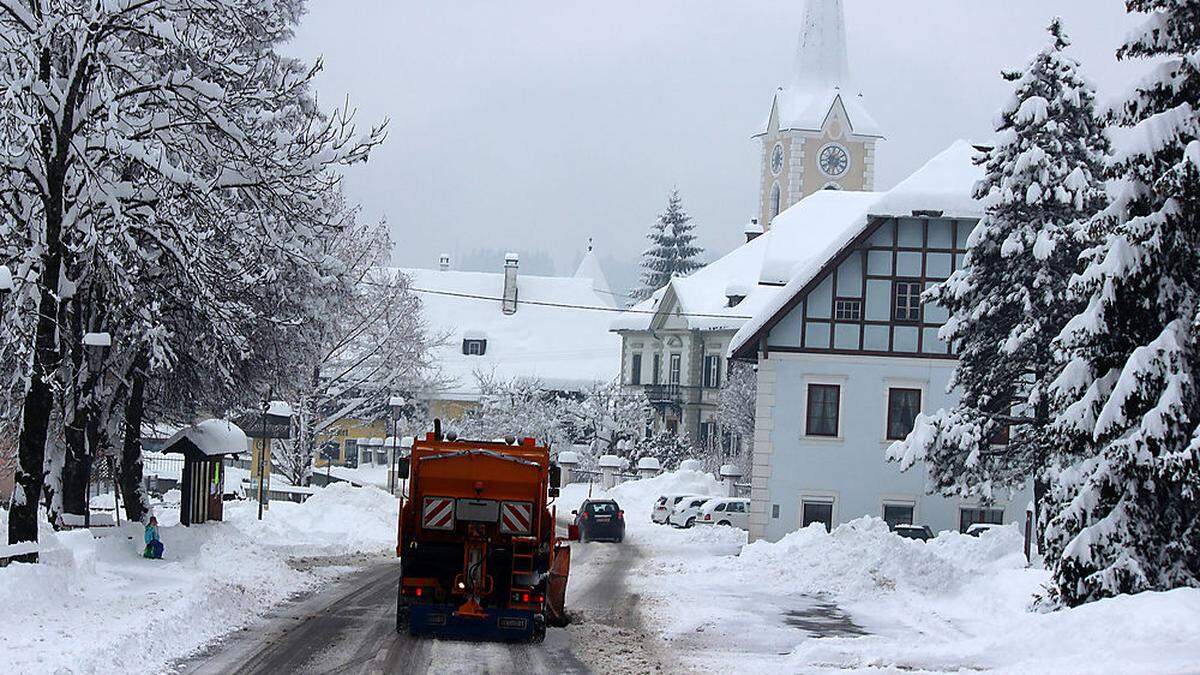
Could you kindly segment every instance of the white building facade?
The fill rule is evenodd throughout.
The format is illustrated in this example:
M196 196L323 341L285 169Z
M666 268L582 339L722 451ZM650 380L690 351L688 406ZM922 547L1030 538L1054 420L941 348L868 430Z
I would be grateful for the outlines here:
M982 213L970 195L979 171L970 160L978 149L960 141L866 208L863 215L844 222L844 228L811 263L800 268L773 302L743 327L733 341L730 355L758 362L758 380L751 502L751 538L775 540L800 527L819 522L829 528L867 514L898 524L928 525L933 531L962 530L977 522L1002 523L1023 521L1029 494L1023 493L990 503L926 494L926 472L919 465L905 472L885 458L890 444L907 436L917 414L952 406L956 398L946 390L956 362L950 346L938 338L938 329L949 317L942 307L921 302L921 293L962 266L969 235Z

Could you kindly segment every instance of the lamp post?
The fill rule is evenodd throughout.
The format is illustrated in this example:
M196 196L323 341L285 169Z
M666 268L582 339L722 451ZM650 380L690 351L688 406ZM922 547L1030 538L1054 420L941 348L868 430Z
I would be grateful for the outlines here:
M262 434L258 466L258 504L257 519L261 521L263 516L264 491L265 487L265 472L267 460L267 450L270 440L268 436L267 421L268 423L268 412L270 408L270 400L273 394L273 390L269 390L267 394L261 401L262 419Z
M401 396L394 395L389 398L388 404L392 414L391 456L390 459L389 484L391 494L395 495L398 482L397 469L398 464L399 440L397 433L398 423L399 418L407 401Z

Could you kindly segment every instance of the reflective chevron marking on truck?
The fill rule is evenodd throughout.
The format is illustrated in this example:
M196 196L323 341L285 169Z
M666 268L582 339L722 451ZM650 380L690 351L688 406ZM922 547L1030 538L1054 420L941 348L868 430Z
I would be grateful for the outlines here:
M531 502L509 502L502 502L500 528L501 532L511 534L526 534L531 532L533 507Z
M426 529L450 530L454 528L454 506L455 502L454 498L438 497L424 497L422 523Z

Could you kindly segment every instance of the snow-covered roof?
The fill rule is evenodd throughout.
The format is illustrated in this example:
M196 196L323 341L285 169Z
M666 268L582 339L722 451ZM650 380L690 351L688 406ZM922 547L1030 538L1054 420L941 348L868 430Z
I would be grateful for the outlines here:
M242 429L228 420L208 419L180 430L168 439L162 449L162 453L181 452L182 450L175 447L182 440L190 441L202 453L209 456L215 456L247 452L249 447L248 438Z
M844 241L847 232L865 223L868 209L881 197L881 193L827 190L814 193L778 215L768 231L687 277L673 279L669 285L634 307L634 311L612 322L614 330L648 330L655 317L652 313L662 309L672 313L679 312L679 317L689 328L699 330L734 330L769 306L796 270L808 264L834 242ZM745 296L737 305L729 306L729 295Z
M588 279L592 281L592 289L601 296L613 299L614 295L597 256L590 245L573 276L578 279Z
M866 109L862 96L851 94L844 95L839 88L816 90L808 88L792 87L779 89L774 95L773 108L777 111L779 130L821 131L830 112L839 99L843 106L853 134L861 136L883 137L882 128ZM770 124L770 115L760 127L758 135L767 134Z
M611 322L612 330L648 330L657 312L661 309L680 314L679 318L692 330L734 330L756 312L779 288L760 285L758 281L763 255L774 232L772 229L686 277L672 279L669 285L655 292L653 296L635 305L631 312ZM730 308L725 291L732 284L747 290L746 297L736 305Z
M612 295L596 292L594 278L517 275L518 301L516 313L503 314L501 304L504 285L504 273L452 271L407 268L399 270L408 276L422 303L422 312L432 334L446 336L446 343L434 351L435 363L448 384L434 395L445 400L474 400L480 395L476 373L504 379L536 378L549 387L574 390L617 378L620 360L620 339L608 330L610 321L619 314ZM484 355L463 355L462 339L487 339Z
M786 306L788 302L818 275L824 266L842 250L862 234L874 217L892 217L911 216L914 211L932 211L949 218L978 218L982 216L982 205L973 198L974 186L983 176L983 169L973 161L983 146L959 139L892 189L883 193L859 193L836 191L824 191L813 194L777 216L769 233L774 243L763 266L763 280L776 283L787 281L782 291L772 296L736 333L728 351L731 355L741 350ZM811 247L806 253L799 255L792 253L799 246ZM826 223L819 229L807 229L805 223Z

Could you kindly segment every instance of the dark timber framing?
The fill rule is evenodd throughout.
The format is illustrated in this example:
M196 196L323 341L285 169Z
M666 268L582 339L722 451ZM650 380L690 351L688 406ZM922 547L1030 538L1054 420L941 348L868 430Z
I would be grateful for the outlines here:
M754 358L754 348L759 348L765 358L770 352L914 357L919 358L956 359L952 348L947 352L925 352L925 335L928 330L939 328L941 323L928 319L926 305L921 303L918 321L899 321L895 319L896 281L916 282L923 291L931 284L945 280L948 276L934 273L929 267L930 254L949 255L949 274L960 267L960 258L966 253L965 236L977 221L973 219L947 218L924 212L915 212L910 216L870 216L864 230L824 264L817 274L803 287L739 349L736 358ZM799 346L767 344L766 336L782 319L793 311L799 311L800 323ZM861 280L858 288L859 298L839 293L839 268L854 255L860 257ZM886 281L891 284L885 320L867 318L872 312L868 291L870 281ZM826 279L830 279L829 318L808 317L808 298ZM858 348L835 347L838 325L858 327ZM866 344L868 326L887 327L887 349L867 349ZM838 300L861 300L859 320L838 320L837 315ZM915 221L920 226L920 243L916 244L901 244L901 221ZM916 329L915 349L910 351L896 350L896 333L898 329ZM900 274L899 266L902 252L919 254L920 265L917 273ZM890 274L872 273L870 267L871 252L878 252L890 259ZM945 223L949 233L948 245L930 243L931 223ZM828 335L824 345L809 346L809 324L827 326ZM887 236L876 239L876 234L886 230Z

